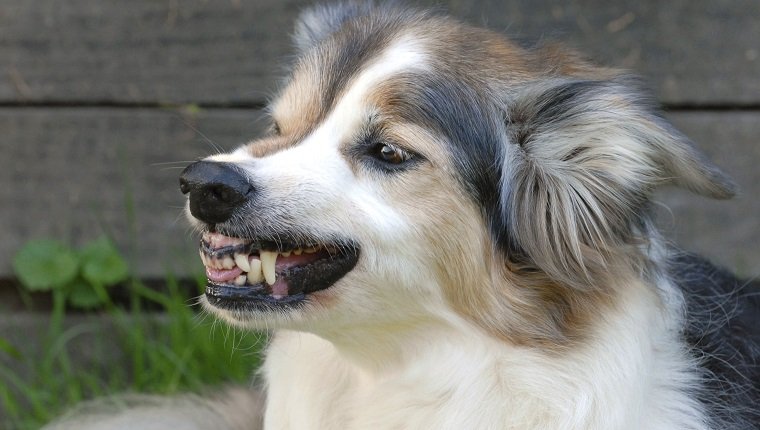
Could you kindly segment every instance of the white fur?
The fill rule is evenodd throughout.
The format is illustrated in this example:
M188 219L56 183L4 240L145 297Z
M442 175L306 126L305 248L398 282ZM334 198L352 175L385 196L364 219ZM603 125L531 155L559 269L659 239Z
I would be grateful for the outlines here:
M383 348L391 334L373 335L373 330L365 330L362 344L341 343L340 334L328 340L311 334L288 331L279 332L269 348L264 373L269 385L265 428L274 429L413 429L644 429L659 430L707 428L696 404L683 393L697 383L695 377L688 372L692 364L677 339L677 333L666 328L673 324L658 305L659 298L645 294L635 293L626 298L623 312L612 316L599 327L593 342L583 349L557 355L534 349L511 346L493 339L465 322L433 324L393 333L395 354L387 355Z
M211 429L220 430L256 430L260 429L262 396L257 391L238 388L233 388L218 392L215 396L208 398L192 395L169 397L142 395L125 395L100 399L81 404L75 409L55 422L43 427L47 430L127 430L133 429L148 430L164 430L168 429L195 430Z

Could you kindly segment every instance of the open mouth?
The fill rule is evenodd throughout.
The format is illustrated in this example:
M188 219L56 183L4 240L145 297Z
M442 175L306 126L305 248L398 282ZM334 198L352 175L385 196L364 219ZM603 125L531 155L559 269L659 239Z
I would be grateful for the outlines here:
M308 294L329 288L353 268L358 260L358 248L348 242L325 244L289 241L285 239L274 241L230 237L217 232L205 232L200 243L200 256L205 266L208 283L205 294L210 304L220 308L229 309L250 308L251 305L266 308L294 305L303 301Z

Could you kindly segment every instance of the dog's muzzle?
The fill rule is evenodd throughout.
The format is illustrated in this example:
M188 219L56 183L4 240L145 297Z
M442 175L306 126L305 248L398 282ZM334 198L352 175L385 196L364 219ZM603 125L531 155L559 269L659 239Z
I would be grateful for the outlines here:
M185 168L180 177L180 188L183 194L188 194L190 213L205 224L199 252L205 267L208 280L206 295L209 304L222 309L273 310L302 303L308 295L328 288L353 269L359 258L359 247L350 239L325 238L304 233L296 234L287 227L281 228L275 223L266 227L269 232L266 236L243 237L251 232L243 225L248 217L261 216L261 212L254 215L251 210L255 200L256 188L238 167L230 163L198 161Z

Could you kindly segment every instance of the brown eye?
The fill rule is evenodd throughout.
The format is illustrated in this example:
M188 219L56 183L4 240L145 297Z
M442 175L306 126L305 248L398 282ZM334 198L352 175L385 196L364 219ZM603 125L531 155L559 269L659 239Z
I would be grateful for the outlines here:
M393 145L389 144L380 144L379 146L378 155L381 160L388 163L393 164L400 164L410 159L411 155L407 152Z
M272 133L277 136L279 136L282 134L281 129L279 123L275 121L272 126Z

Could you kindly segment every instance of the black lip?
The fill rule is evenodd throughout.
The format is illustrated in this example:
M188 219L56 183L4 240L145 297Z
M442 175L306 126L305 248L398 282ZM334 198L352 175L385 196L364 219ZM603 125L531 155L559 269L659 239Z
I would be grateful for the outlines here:
M304 301L306 297L306 293L301 293L277 299L268 294L266 287L260 285L245 287L215 284L209 281L207 285L205 294L209 304L220 309L235 311L263 311L280 310L284 308L292 308L299 307Z
M310 293L327 289L353 269L359 258L359 246L344 242L334 245L335 253L329 257L314 262L307 265L292 267L284 271L277 273L278 278L284 277L288 285L288 296L279 299L272 296L268 287L263 283L252 285L239 286L226 284L218 284L208 281L205 293L208 303L217 308L228 310L263 311L296 307L304 303Z

